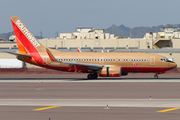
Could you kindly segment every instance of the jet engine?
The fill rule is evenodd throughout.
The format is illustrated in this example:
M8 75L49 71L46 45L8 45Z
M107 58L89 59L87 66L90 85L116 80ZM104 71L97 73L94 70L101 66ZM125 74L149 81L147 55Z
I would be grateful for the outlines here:
M128 75L128 73L126 72L122 72L121 67L105 67L99 70L99 76L104 77L118 77L124 75Z

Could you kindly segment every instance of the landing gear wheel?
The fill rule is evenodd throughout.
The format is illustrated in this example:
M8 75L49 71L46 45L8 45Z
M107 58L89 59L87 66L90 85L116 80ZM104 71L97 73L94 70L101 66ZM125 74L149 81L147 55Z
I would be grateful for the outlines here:
M87 79L92 79L93 78L93 74L88 74L87 77Z
M97 73L93 73L93 75L92 73L93 79L97 79L98 76Z
M97 79L98 76L97 73L92 73L94 74L91 73L87 75L87 79Z
M158 75L156 74L155 73L154 78L158 79Z

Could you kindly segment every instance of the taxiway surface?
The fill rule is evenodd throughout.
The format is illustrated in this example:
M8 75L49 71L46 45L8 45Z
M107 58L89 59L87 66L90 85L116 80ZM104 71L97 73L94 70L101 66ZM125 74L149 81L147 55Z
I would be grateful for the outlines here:
M13 75L3 75L9 77L1 77L0 82L0 118L4 120L10 120L8 119L19 120L47 120L52 119L50 120L67 119L90 120L95 119L99 120L100 119L107 120L111 119L138 120L152 120L161 119L165 120L172 119L180 119L180 93L179 95L180 87L180 74L170 74L166 76L160 76L160 79L151 79L151 74L144 75L142 74L130 75L129 77L115 78L100 78L96 80L87 80L84 74L81 74L74 77L74 74L58 78L59 75L51 77L46 77L46 75L37 77L39 75L35 76L23 75L24 76L13 77ZM171 109L169 110L165 110L165 112L157 112L165 109Z

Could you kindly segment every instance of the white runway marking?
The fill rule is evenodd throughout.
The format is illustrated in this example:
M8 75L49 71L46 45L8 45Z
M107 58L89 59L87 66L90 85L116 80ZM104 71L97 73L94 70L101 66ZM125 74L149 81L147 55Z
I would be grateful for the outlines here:
M10 106L14 105L12 106L87 106L106 107L107 104L110 107L180 107L180 99L0 99L0 105Z

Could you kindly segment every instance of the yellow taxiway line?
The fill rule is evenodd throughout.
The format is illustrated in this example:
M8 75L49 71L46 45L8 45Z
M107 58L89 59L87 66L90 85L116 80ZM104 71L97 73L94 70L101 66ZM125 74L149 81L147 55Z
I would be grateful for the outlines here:
M59 106L48 106L50 107L46 107L35 109L33 109L33 111L37 111L49 109L54 108L61 107Z
M180 109L180 107L174 107L176 108L173 108L162 110L156 112L166 112L175 110Z

